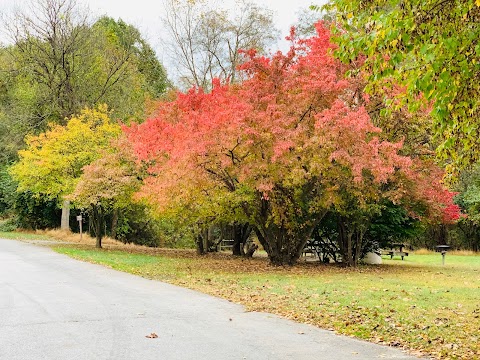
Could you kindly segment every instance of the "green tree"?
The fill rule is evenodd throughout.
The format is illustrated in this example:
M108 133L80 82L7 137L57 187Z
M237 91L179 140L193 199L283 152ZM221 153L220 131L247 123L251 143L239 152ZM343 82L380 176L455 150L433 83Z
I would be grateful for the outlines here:
M459 180L456 185L456 189L458 193L456 197L456 201L467 215L458 224L462 241L461 246L474 251L480 251L480 164L477 163L472 169L462 171L459 177Z
M123 49L130 56L129 60L135 64L139 73L143 75L144 81L144 88L148 95L154 98L157 98L164 94L172 86L167 77L166 71L164 67L160 62L151 46L141 35L138 29L131 25L126 23L121 19L115 20L107 16L103 16L95 22L93 28L104 32L104 36L110 43Z
M21 75L15 70L17 67L14 56L12 54L13 49L0 49L0 164L10 164L17 156L17 152L24 144L24 138L27 133L32 133L37 131L45 126L43 117L40 115L39 92L38 84L34 83L31 76L26 73Z
M79 7L76 0L41 0L29 3L32 8L17 11L6 23L7 30L11 37L14 45L10 47L10 52L15 60L15 70L25 77L38 88L37 100L40 116L44 122L61 122L86 106L92 106L103 102L113 88L118 88L124 79L129 78L129 53L110 44L97 32L92 30L88 12Z
M13 44L0 50L0 136L9 159L15 158L14 154L23 144L22 138L27 134L38 133L45 130L49 122L65 124L66 119L86 108L106 103L112 111L112 117L139 120L144 118L145 99L160 96L169 86L165 71L149 45L141 36L137 29L121 20L115 21L109 18L101 18L92 25L89 14L79 6L75 0L40 0L31 3L32 8L19 11L5 20L4 24Z
M408 104L410 111L414 112L427 101L433 105L431 113L434 120L434 131L441 141L438 151L442 158L448 161L447 170L455 178L458 170L478 160L480 156L478 149L480 144L480 123L479 119L480 79L480 2L476 0L415 0L411 1L389 0L332 0L326 9L336 11L337 19L343 26L336 31L338 46L336 55L346 62L362 59L364 68L369 77L368 91L377 93L396 84L403 90L397 92L388 103L392 109Z
M85 108L107 103L112 110L111 117L140 120L144 118L146 100L160 96L169 86L165 71L149 45L141 36L137 29L120 20L116 21L109 18L101 18L92 25L89 13L78 5L76 0L39 0L30 2L22 10L5 19L4 26L11 38L11 45L0 49L0 163L8 165L17 159L17 151L25 146L23 138L28 134L37 134L46 130L48 123L65 124L68 118Z

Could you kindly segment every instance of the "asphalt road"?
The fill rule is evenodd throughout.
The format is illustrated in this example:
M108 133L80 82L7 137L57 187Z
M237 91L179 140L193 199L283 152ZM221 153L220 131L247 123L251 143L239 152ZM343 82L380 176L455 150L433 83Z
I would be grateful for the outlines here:
M54 360L58 359L115 360L185 359L206 360L250 359L254 360L313 359L414 359L395 349L372 344L337 335L311 326L299 324L269 314L245 312L242 306L197 292L70 259L49 249L22 242L0 239L0 360ZM146 338L151 333L157 334L159 338Z

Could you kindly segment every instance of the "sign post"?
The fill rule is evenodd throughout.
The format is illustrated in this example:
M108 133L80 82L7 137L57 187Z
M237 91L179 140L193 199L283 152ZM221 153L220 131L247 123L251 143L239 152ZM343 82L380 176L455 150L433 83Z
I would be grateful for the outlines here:
M78 215L77 218L78 223L79 222L80 238L81 242L82 240L82 215Z

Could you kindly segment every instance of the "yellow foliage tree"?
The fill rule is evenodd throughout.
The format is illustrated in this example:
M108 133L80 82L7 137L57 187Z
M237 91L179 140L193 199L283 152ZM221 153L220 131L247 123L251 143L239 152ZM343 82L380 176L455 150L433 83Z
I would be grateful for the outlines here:
M120 125L111 121L109 117L109 112L106 105L102 105L94 109L85 108L78 116L72 116L65 126L51 124L46 132L39 135L26 137L26 149L19 151L19 161L10 168L11 175L18 183L18 192L29 191L37 195L63 202L62 209L62 229L68 229L69 203L65 197L73 192L83 171L83 167L98 159L103 150L109 149L112 140L118 138L121 133Z

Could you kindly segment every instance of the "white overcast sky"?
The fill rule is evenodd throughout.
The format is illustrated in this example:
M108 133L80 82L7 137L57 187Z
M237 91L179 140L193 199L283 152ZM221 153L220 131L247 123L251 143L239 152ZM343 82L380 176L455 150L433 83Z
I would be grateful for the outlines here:
M161 19L163 12L163 0L77 0L79 4L86 5L94 16L107 15L116 19L120 18L125 21L139 28L144 36L156 50L159 57L162 62L169 62L163 57L160 42L160 37L162 33L162 26ZM290 26L296 22L297 18L297 14L299 10L308 8L311 4L320 5L324 4L327 0L249 0L274 11L274 21L275 25L281 32L281 40L288 34ZM27 0L0 0L0 13L8 13L15 7L21 6L28 2ZM279 48L285 50L286 44L281 42L270 50L276 50ZM233 0L220 0L220 4L233 4Z
M163 0L133 0L128 1L122 0L78 0L79 2L87 4L91 11L96 14L106 14L116 19L120 18L138 27L154 47L158 49L160 40L159 39L162 32L162 24L160 19L163 15ZM274 12L274 24L281 32L282 40L288 33L291 25L295 23L297 19L297 12L308 7L313 4L325 3L326 0L248 0L266 7ZM220 3L226 7L233 6L233 0L221 0Z
M154 42L161 30L161 23L160 19L163 13L162 0L78 0L78 3L86 5L94 15L100 16L105 14L116 19L121 18L125 21L132 24L141 29L142 33L147 37L149 41ZM270 9L274 12L274 22L282 33L282 38L288 34L289 27L297 20L296 14L301 9L307 8L313 4L320 5L326 2L324 0L249 0ZM21 6L29 1L21 0L0 0L0 12L8 12L16 6ZM232 3L232 0L223 0L219 3L225 4Z

